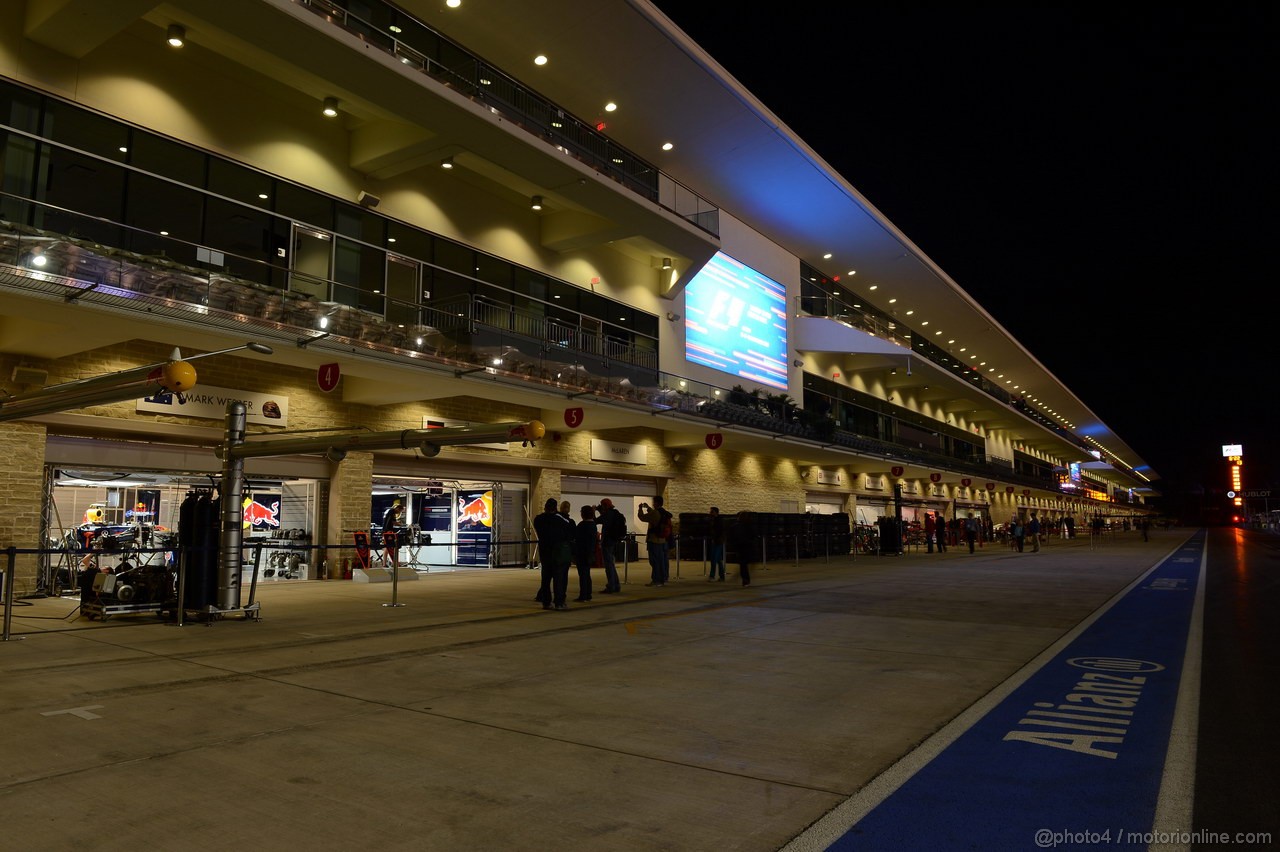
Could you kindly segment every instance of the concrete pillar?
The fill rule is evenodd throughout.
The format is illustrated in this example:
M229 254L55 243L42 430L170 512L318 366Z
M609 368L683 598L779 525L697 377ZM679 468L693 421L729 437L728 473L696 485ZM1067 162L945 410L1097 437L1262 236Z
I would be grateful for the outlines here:
M40 521L44 496L43 477L46 446L46 428L42 425L23 422L0 423L0 548L34 549L44 545L39 541ZM14 572L14 596L18 597L35 591L39 563L36 555L18 555Z
M373 474L373 454L366 452L349 452L343 461L330 463L327 525L325 544L329 546L341 545L349 548L354 544L353 531L368 532L371 518L371 501ZM334 550L331 557L320 553L314 558L328 561L328 578L342 578L342 558L351 559L354 566L354 551L349 549L342 551Z

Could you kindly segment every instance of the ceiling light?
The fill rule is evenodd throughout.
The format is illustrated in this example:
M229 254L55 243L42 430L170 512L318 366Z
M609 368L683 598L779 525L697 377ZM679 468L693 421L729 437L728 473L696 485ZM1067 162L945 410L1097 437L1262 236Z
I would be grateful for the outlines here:
M461 0L447 0L446 5L450 8L458 8L461 4Z
M825 259L831 259L833 255L829 252L823 255L824 260Z
M850 276L856 275L856 270L850 270L846 273Z
M673 143L667 142L662 145L662 151L671 151L674 147Z
M167 43L174 48L181 48L185 42L185 28L178 24L169 24L167 31Z
M402 29L399 25L391 24L388 28L390 32L395 33L401 33Z
M325 97L323 103L323 114L327 117L335 117L338 113L338 99L335 97Z
M879 285L870 285L869 290L873 291L877 289Z
M608 102L604 107L606 112L611 112L616 111L617 107L616 103L612 102Z
M443 159L440 164L440 168L447 170L452 169L454 166L452 155Z
M543 210L543 198L539 195L533 195L531 201L531 209L538 211Z
M672 260L668 257L664 257L662 260L662 270L670 270L672 267Z
M535 65L540 66L547 65L548 59L545 55L539 54L533 60Z
M269 197L267 193L258 193L258 198L263 200L267 200Z

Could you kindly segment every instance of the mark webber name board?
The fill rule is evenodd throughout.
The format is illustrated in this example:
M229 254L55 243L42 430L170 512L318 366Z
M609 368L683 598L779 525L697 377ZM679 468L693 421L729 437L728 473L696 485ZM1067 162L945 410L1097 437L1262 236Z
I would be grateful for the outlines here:
M140 413L153 413L224 421L228 403L234 401L244 402L247 422L283 427L287 427L289 401L287 396L252 393L231 389L200 385L193 391L183 395L164 393L138 400L136 410Z

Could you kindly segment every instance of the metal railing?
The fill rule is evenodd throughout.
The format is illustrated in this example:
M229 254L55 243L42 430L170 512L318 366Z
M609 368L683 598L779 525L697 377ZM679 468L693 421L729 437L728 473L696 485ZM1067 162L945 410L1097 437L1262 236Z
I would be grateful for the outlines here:
M293 0L330 23L397 58L402 63L486 105L522 129L607 176L632 191L665 208L712 235L719 236L719 208L646 161L611 140L592 125L577 118L513 78L417 20L414 27L403 29L399 35L386 31L331 0ZM425 44L416 46L409 41L423 38L417 27L444 43L466 59L447 65L431 57ZM393 8L373 0L372 4L388 10ZM397 8L394 13L403 19L409 16Z

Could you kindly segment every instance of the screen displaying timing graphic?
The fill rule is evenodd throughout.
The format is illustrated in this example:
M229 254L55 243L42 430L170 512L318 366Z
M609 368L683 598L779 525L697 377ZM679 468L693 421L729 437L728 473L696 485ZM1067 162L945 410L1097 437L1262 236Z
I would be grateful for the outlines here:
M710 367L751 382L783 390L788 388L786 299L785 286L718 251L689 283L686 289L685 356L688 361Z

